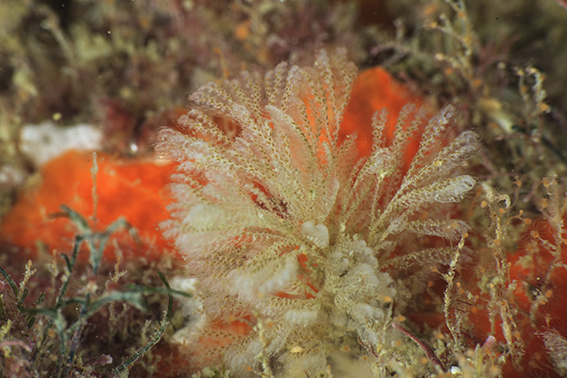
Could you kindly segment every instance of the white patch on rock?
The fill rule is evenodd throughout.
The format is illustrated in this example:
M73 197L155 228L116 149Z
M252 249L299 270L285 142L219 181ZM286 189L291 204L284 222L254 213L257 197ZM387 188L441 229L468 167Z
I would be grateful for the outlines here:
M58 126L49 120L38 125L24 125L21 131L19 149L37 168L43 164L68 150L74 149L83 151L96 150L100 150L102 145L103 137L102 130L91 125L81 124L74 126L64 127Z

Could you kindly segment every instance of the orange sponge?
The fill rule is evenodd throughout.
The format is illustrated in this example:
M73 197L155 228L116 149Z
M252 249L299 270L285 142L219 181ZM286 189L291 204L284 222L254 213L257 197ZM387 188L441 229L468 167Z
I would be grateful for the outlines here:
M361 72L354 82L349 103L346 107L340 132L340 137L344 140L347 135L355 133L358 135L358 150L361 156L369 156L372 148L372 118L375 112L387 108L388 114L387 131L386 135L388 145L392 141L398 116L404 105L412 103L419 107L424 104L424 98L411 94L408 88L394 79L387 71L380 67L375 67ZM419 139L409 146L411 152L407 154L408 165L417 151L419 144Z
M148 256L157 258L164 250L169 248L158 227L159 223L169 217L165 206L170 200L167 184L175 163L156 161L136 161L116 158L100 153L97 158L98 170L96 177L96 219L93 215L93 182L91 170L93 166L93 153L69 151L47 163L41 169L41 183L22 193L12 210L0 223L0 241L6 244L19 246L28 252L26 258L33 258L37 253L38 246L42 246L49 252L54 249L66 253L70 251L77 228L68 218L53 215L61 214L61 205L65 205L76 211L89 221L93 231L102 231L121 216L132 226L136 229L145 245L151 246L147 252ZM107 257L114 257L114 252L107 247Z

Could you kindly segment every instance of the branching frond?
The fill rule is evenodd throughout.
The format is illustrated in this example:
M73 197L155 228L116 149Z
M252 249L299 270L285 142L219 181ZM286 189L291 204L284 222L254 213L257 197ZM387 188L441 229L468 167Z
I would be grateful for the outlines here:
M376 112L372 122L374 141L371 155L356 161L354 136L340 141L339 133L356 71L341 49L330 55L322 51L313 66L304 68L281 63L262 80L257 74L244 73L234 80L205 85L189 98L195 108L180 118L178 130L163 130L157 147L158 155L181 162L172 188L177 200L170 208L172 220L164 226L186 259L189 273L199 279L206 324L227 324L227 319L239 313L254 327L247 336L223 336L206 327L195 336L204 352L196 353L196 358L216 358L239 376L267 369L289 377L317 376L326 372L329 360L349 360L355 357L338 351L341 342L360 355L384 347L384 353L393 353L383 341L391 337L392 302L406 303L407 292L392 277L410 267L406 274L416 274L416 266L449 264L455 247L420 244L420 238L431 237L456 243L469 228L463 221L449 218L431 219L426 212L461 201L476 184L475 178L454 173L478 149L477 137L466 131L450 143L445 138L456 116L456 110L448 105L432 117L411 103L400 112L392 138L387 125L387 110ZM357 369L370 377L372 362ZM412 154L410 145L420 145Z

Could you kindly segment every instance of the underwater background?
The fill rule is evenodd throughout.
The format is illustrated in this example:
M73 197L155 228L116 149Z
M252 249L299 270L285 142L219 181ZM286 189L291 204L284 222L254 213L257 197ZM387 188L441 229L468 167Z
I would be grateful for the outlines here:
M396 1L206 0L1 0L0 13L0 377L190 377L453 377L567 377L567 4L563 0L515 1L400 0Z

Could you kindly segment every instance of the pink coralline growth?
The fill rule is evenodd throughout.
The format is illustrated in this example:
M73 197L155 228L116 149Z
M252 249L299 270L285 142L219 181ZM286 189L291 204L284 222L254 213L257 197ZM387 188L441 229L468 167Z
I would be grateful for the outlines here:
M197 279L201 306L191 314L199 319L197 326L173 336L188 345L195 368L210 365L230 370L235 376L300 377L310 376L367 377L387 375L397 370L391 361L411 366L416 376L435 369L433 365L413 364L400 332L389 325L415 305L413 298L423 292L435 266L449 265L454 253L465 253L462 240L468 228L465 222L451 217L453 207L476 185L473 177L456 174L459 168L477 149L477 136L471 132L463 132L452 141L445 139L455 120L456 109L448 106L432 117L413 103L387 112L380 102L350 105L357 69L340 50L330 55L322 51L312 66L300 67L282 63L264 76L244 71L238 79L203 86L189 98L194 108L180 118L178 128L161 131L157 154L179 162L172 189L176 201L169 207L171 219L164 224L165 232L186 260L188 274ZM361 79L355 87L355 99L381 97L363 89L368 82ZM361 74L361 78L386 75L378 69ZM361 143L350 133L356 130L362 135Z

